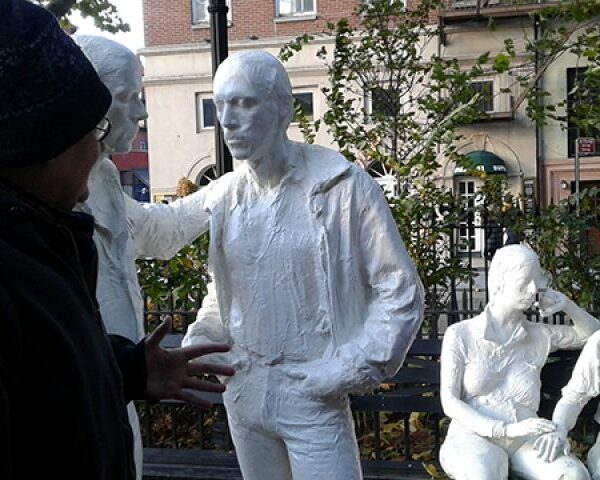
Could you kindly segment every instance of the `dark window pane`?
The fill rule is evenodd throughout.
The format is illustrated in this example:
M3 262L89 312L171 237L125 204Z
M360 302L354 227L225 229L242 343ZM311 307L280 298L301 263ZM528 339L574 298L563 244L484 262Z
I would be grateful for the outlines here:
M379 87L375 87L371 92L372 104L372 113L381 115L385 117L391 117L395 116L396 105L394 105L395 100L395 96L391 90Z
M313 93L298 93L293 95L295 105L299 106L303 114L307 121L314 121L313 98ZM300 119L295 111L293 122L298 122Z
M494 81L477 81L475 82L471 82L470 87L474 94L480 94L480 97L476 105L479 111L483 113L490 112L494 110L494 103L493 99Z
M215 107L212 99L208 99L204 98L206 99L202 99L203 124L203 128L214 127L215 123Z

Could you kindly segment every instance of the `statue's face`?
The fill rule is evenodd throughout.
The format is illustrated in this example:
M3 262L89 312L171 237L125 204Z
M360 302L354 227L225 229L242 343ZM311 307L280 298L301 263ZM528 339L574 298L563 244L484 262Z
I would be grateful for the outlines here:
M108 79L102 79L113 95L113 100L107 115L112 124L111 131L103 142L108 151L116 153L126 153L130 151L132 143L138 130L139 122L147 118L147 113L141 98L142 79L139 65L132 64L130 68L124 69L118 78L112 77Z
M246 79L233 71L229 77L215 85L214 100L218 119L223 129L225 141L233 157L238 160L245 160L256 161L268 155L274 143L278 139L279 121L280 116L276 104L263 89L258 88Z
M507 272L503 281L500 298L502 302L507 302L507 304L514 307L515 309L524 310L530 309L536 298L539 288L545 286L544 280L538 263L529 261L522 264L517 268L511 271Z

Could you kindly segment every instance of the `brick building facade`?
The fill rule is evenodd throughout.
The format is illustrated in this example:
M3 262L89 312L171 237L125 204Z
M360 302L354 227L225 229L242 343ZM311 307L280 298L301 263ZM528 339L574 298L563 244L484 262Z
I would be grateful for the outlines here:
M140 52L145 62L145 89L149 114L148 134L153 146L149 159L153 200L174 194L178 179L185 177L199 184L205 176L214 174L214 132L213 128L210 35L206 8L208 0L144 0L145 48ZM509 73L493 73L481 79L479 87L489 89L495 96L489 107L489 121L465 127L463 132L467 139L461 147L464 153L482 151L496 155L505 165L509 185L514 194L535 196L537 190L545 203L561 200L570 194L573 175L567 135L556 123L539 130L525 115L526 102L513 110L513 102L522 93L515 88L510 92L504 91L512 82ZM267 50L276 55L288 40L305 33L315 34L316 40L286 64L295 94L310 104L314 118L321 116L327 108L321 90L328 85L325 67L316 58L315 53L324 45L331 48L333 39L318 34L324 31L326 24L351 15L358 0L230 0L229 29L229 52L245 49ZM504 49L504 39L511 38L515 43L517 57L525 58L524 35L535 36L535 28L531 14L554 1L548 0L446 0L446 6L432 16L432 22L443 21L447 26L447 34L439 40L437 48L441 55L459 59L468 68L483 52L498 53ZM545 73L544 82L560 97L565 98L568 88L567 73L577 65L574 58L565 56ZM454 165L443 162L439 177L450 187L467 192L477 188L477 179L456 178ZM582 180L590 183L600 179L600 166L597 156L582 160ZM331 147L331 138L322 128L317 135L316 142ZM291 125L289 134L292 139L302 139L298 126ZM489 18L494 18L497 27L492 34L488 27ZM408 8L419 0L408 0Z
M343 17L350 17L358 0L311 0L311 2L299 2L313 6L312 11L291 15L277 15L275 1L249 0L232 0L230 4L230 15L229 40L233 42L244 41L256 37L260 39L278 37L293 37L306 33L318 33L325 30L327 21L334 22ZM198 21L194 23L193 0L174 0L167 2L159 0L144 0L145 46L152 47L170 45L203 44L211 38L207 22Z

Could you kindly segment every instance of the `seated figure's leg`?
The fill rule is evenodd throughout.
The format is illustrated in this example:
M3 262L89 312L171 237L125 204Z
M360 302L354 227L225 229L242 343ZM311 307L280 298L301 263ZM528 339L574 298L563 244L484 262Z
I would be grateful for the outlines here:
M587 465L591 474L593 480L600 480L600 433L599 433L595 443L591 448L588 454L587 461Z
M445 472L455 480L508 480L508 455L505 450L487 439L470 432L463 432L447 437L440 450L440 462Z
M552 462L547 463L538 457L538 454L533 447L533 441L528 441L513 454L510 460L510 466L511 472L513 472L525 480L589 480L590 476L583 463L573 455L562 455Z

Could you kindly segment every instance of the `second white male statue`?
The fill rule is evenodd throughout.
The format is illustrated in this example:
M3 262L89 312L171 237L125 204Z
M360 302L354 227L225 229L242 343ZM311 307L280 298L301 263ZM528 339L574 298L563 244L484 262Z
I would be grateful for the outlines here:
M148 117L140 96L142 81L140 63L135 55L123 45L99 36L75 36L76 40L113 96L113 100L107 116L112 125L109 133L102 143L103 153L91 171L88 182L89 198L85 203L78 205L79 209L94 216L95 222L94 239L98 252L98 278L96 294L104 323L109 333L121 335L137 343L144 335L143 304L136 272L135 258L142 257L170 258L182 247L193 240L207 228L208 215L203 208L203 193L199 192L168 205L156 204L143 206L125 194L122 189L118 171L108 156L113 153L125 153L129 151L140 121ZM142 449L139 425L134 405L130 403L128 411L135 439L135 455L138 480L142 478ZM216 384L203 384L203 390L214 390ZM200 400L195 400L196 404L203 405Z
M220 340L234 346L226 358L236 366L236 376L228 384L224 398L239 463L245 480L359 480L362 476L347 394L371 389L398 371L421 323L423 310L422 286L399 235L380 187L365 173L331 149L289 141L286 132L293 115L293 98L288 74L278 60L266 52L244 51L231 56L220 65L214 80L214 101L227 145L240 166L211 184L207 196L211 233L209 264L214 282L194 324L189 327L183 345Z

